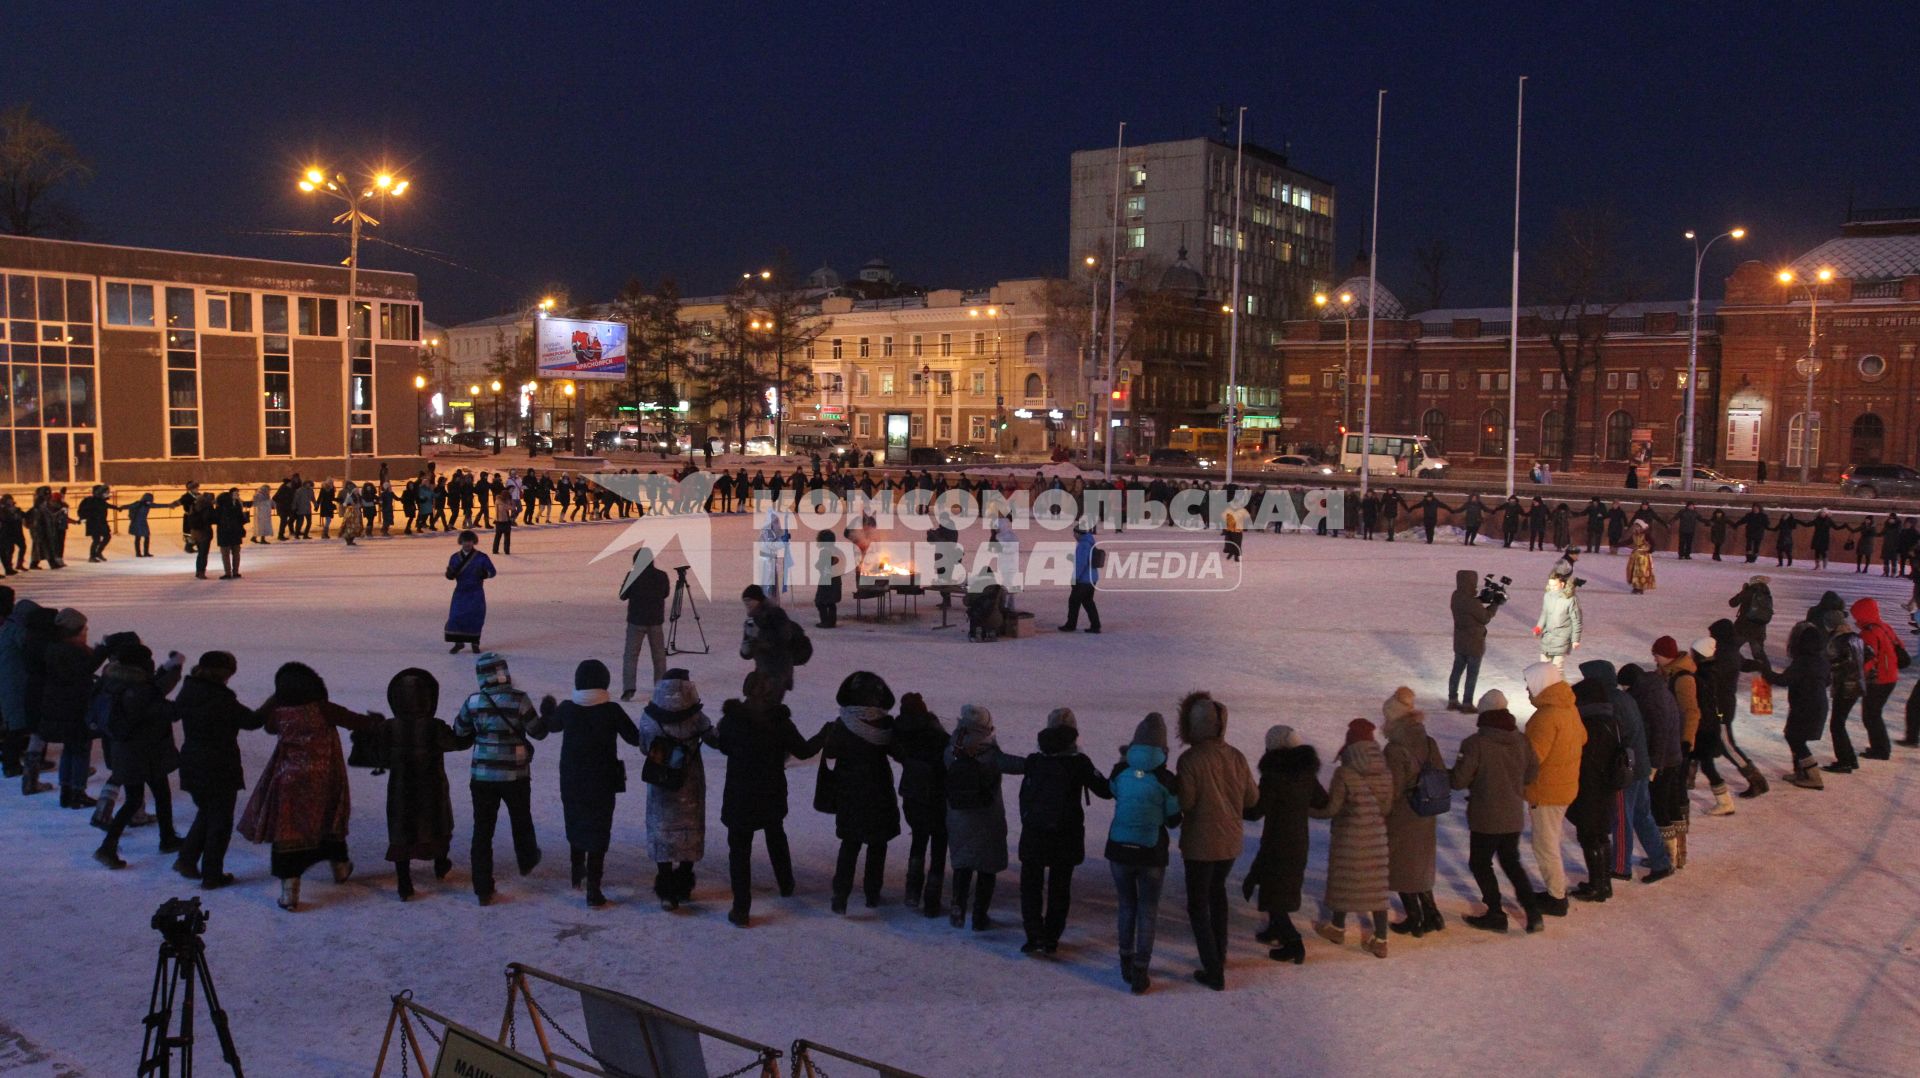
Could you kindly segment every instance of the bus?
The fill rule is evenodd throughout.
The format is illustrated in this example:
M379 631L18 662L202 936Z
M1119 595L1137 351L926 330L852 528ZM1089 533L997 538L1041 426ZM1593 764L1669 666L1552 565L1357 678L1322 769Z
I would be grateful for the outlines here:
M1368 450L1363 452L1364 434L1351 432L1344 437L1340 462L1342 470L1355 473L1364 465L1370 474L1434 478L1444 475L1448 465L1446 459L1435 453L1429 439L1423 435L1373 432Z
M1222 428L1201 428L1183 426L1170 430L1166 448L1186 450L1200 457L1217 460L1224 455L1227 436L1226 430ZM1237 453L1242 456L1260 453L1263 446L1263 438L1260 431L1242 428L1239 433Z

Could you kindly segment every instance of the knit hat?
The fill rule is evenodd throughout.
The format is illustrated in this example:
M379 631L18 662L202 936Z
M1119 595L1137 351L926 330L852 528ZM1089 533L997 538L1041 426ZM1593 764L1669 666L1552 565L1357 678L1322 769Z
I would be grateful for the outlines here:
M488 651L478 655L475 660L475 669L478 682L482 687L507 684L511 680L505 657L498 652Z
M77 609L71 608L61 608L54 618L54 627L62 637L75 635L85 629L88 623L85 615Z
M1046 728L1051 729L1063 727L1077 730L1077 721L1074 713L1070 707L1058 707L1049 712L1046 722Z
M1303 743L1301 737L1292 727L1284 725L1275 725L1266 732L1264 746L1265 752L1273 752L1298 747Z
M953 739L953 747L957 752L972 753L981 746L991 743L996 738L991 711L982 705L967 704L962 706Z
M1482 694L1476 706L1477 712L1485 712L1497 710L1505 710L1508 706L1508 700L1500 690L1490 689Z
M1376 728L1372 722L1364 718L1356 718L1349 723L1344 745L1351 745L1363 742L1371 742L1374 736Z
M1770 584L1770 577L1763 575L1755 575L1749 578L1749 584L1766 585Z
M151 649L142 643L134 642L119 648L114 655L115 662L151 673L154 668L154 659Z
M1181 702L1178 718L1178 732L1181 740L1188 745L1223 737L1227 718L1226 708L1205 691L1196 691L1188 694Z
M1564 678L1560 668L1548 662L1536 662L1526 667L1522 674L1530 697L1537 698L1547 687L1564 682Z
M1717 652L1717 641L1711 636L1706 636L1698 639L1691 644L1691 650L1697 654L1703 659L1713 659Z
M237 660L230 652L216 651L203 652L191 673L197 676L215 676L223 674L229 676L237 672Z
M742 600L765 601L767 597L763 588L756 584L750 584L743 589L741 596Z
M1130 744L1151 747L1164 751L1168 749L1167 727L1163 716L1158 712L1151 712L1136 726Z
M578 690L607 689L610 685L610 671L604 663L596 659L587 659L577 664L574 676L574 688Z
M895 698L891 689L877 673L861 670L849 674L842 682L836 694L835 703L842 707L863 706L890 709L894 706Z
M899 698L898 719L903 723L910 726L933 719L933 715L927 707L921 694L914 692L907 692Z
M1390 723L1398 719L1409 718L1419 713L1415 705L1415 697L1412 689L1402 685L1388 697L1382 708L1384 719Z
M1653 655L1662 659L1669 660L1679 657L1680 651L1677 642L1672 636L1661 636L1653 642L1651 650Z

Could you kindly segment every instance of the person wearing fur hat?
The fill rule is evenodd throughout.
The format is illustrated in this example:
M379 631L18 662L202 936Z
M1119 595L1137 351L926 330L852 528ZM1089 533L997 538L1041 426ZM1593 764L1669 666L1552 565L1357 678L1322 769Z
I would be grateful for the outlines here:
M1394 932L1421 937L1427 932L1444 930L1445 924L1433 897L1437 844L1437 817L1416 814L1410 799L1422 772L1429 769L1446 771L1446 763L1435 740L1427 733L1424 713L1417 708L1412 690L1402 685L1383 705L1385 743L1383 754L1394 789L1387 817L1389 856L1389 888L1400 896L1404 918L1390 926Z
M456 734L450 725L436 716L440 686L432 674L417 667L398 672L387 686L387 702L392 715L367 735L377 764L388 772L386 814L388 842L385 858L395 866L397 895L406 902L415 892L411 861L431 861L436 879L444 879L453 867L449 854L454 828L451 794L444 763L445 753L470 749L474 738Z
M686 669L672 668L657 684L637 724L640 747L645 756L641 779L647 784L647 853L657 867L655 891L663 909L670 911L691 900L695 885L694 865L704 857L706 784L701 746L713 728L702 708L699 692Z
M221 650L204 653L182 682L174 704L182 732L179 760L180 785L197 807L195 819L186 832L173 868L182 877L199 880L203 890L215 890L232 882L233 877L224 871L224 859L232 835L238 793L245 787L242 759L238 744L239 730L260 730L266 716L241 703L227 683L238 668L234 656Z
M1533 850L1544 888L1537 897L1543 913L1563 917L1568 910L1567 883L1561 844L1567 811L1579 791L1581 751L1586 739L1571 689L1565 682L1558 665L1544 661L1528 666L1523 675L1534 711L1524 730L1539 763L1537 777L1526 786L1525 796L1530 807Z
M945 754L950 736L938 718L927 707L919 692L903 694L894 723L893 757L901 764L899 791L907 827L911 833L906 882L906 905L919 908L925 917L934 917L944 912L942 899L947 853Z
M1793 754L1793 770L1786 777L1794 786L1816 790L1824 788L1821 773L1813 758L1810 743L1820 737L1827 723L1831 666L1826 654L1824 634L1802 621L1793 628L1788 640L1789 663L1782 671L1775 671L1764 657L1744 663L1744 667L1758 672L1768 683L1788 690L1788 710L1784 727L1784 736Z
M1614 880L1632 880L1632 849L1636 837L1643 847L1650 872L1643 882L1656 882L1673 874L1672 860L1663 838L1662 826L1672 822L1670 811L1655 797L1657 793L1671 800L1675 786L1683 804L1686 798L1679 704L1664 677L1629 663L1615 674L1616 683L1632 699L1639 726L1622 725L1634 755L1633 778L1616 804L1610 874ZM1616 718L1629 715L1616 704Z
M1580 754L1578 791L1565 817L1574 826L1587 872L1587 879L1568 893L1586 902L1605 902L1612 896L1611 851L1614 804L1622 788L1614 784L1621 777L1614 774L1612 768L1624 742L1614 698L1618 690L1612 665L1601 660L1582 664L1582 680L1573 688L1578 716L1586 735Z
M1262 832L1257 853L1241 886L1244 897L1257 898L1257 907L1268 915L1268 924L1255 937L1271 946L1269 957L1276 961L1303 964L1305 952L1302 938L1290 915L1299 909L1310 848L1309 826L1310 810L1325 805L1327 792L1318 777L1319 757L1314 747L1305 743L1291 726L1277 725L1267 731L1259 767L1259 801L1256 817L1262 821Z
M1553 575L1549 577L1540 612L1533 630L1535 636L1539 638L1540 660L1556 667L1562 666L1567 655L1580 646L1582 629L1581 612L1574 577Z
M1144 994L1150 986L1150 970L1159 905L1169 854L1169 828L1177 828L1181 821L1176 778L1167 768L1167 731L1164 717L1156 711L1147 715L1139 724L1108 779L1115 803L1104 853L1116 888L1119 953L1122 979L1135 994Z
M809 759L819 748L801 736L770 677L754 670L744 677L741 698L724 701L717 729L708 742L727 759L720 820L727 831L730 883L734 900L727 919L741 928L749 923L752 890L751 857L754 833L762 833L780 896L792 896L795 884L784 821L788 813L787 758Z
M474 893L480 905L490 905L494 893L493 840L500 810L506 807L520 875L528 875L542 858L531 813L530 763L534 752L528 739L545 731L543 723L530 697L513 685L505 657L495 652L484 652L474 658L478 689L466 698L456 714L453 726L457 736L472 738L470 789L473 806L473 830L470 851Z
M1331 820L1325 901L1330 920L1315 927L1318 934L1330 942L1344 945L1347 913L1369 913L1373 931L1363 942L1364 949L1380 958L1387 957L1389 861L1387 815L1396 796L1394 782L1378 744L1373 739L1375 727L1368 719L1352 719L1323 807L1309 808L1310 817Z
M1228 709L1205 691L1190 692L1179 704L1177 732L1186 747L1176 764L1182 819L1180 842L1189 916L1201 964L1193 979L1217 992L1223 990L1228 938L1228 910L1226 882L1243 843L1245 815L1259 804L1259 789L1244 754L1224 740Z
M1691 649L1699 676L1697 698L1702 715L1711 715L1717 720L1714 727L1689 744L1693 753L1705 761L1724 756L1748 785L1738 796L1747 800L1763 795L1770 789L1769 781L1738 745L1734 735L1734 721L1740 705L1740 678L1745 669L1740 656L1741 641L1736 623L1728 619L1718 619L1709 626L1708 635L1695 641Z
M1021 952L1054 954L1070 914L1072 872L1084 859L1085 831L1082 801L1087 794L1111 800L1110 783L1077 748L1077 719L1070 708L1060 707L1051 711L1038 738L1040 751L1028 756L1019 795L1022 834L1019 844L1021 905L1026 937Z
M307 869L324 861L330 864L335 883L344 883L354 871L346 843L351 816L350 790L337 730L359 731L374 729L381 717L357 713L331 702L322 678L307 665L290 661L276 670L273 694L259 708L266 714L265 729L277 738L276 745L239 821L238 831L253 844L271 844L271 873L281 881L280 908L291 912L298 908L301 877Z
M113 781L127 791L126 801L105 827L106 835L94 854L94 859L112 869L127 867L117 853L118 841L140 807L143 789L151 792L159 830L159 851L164 854L175 853L181 848L181 839L173 826L170 784L167 777L179 765L172 727L178 717L168 696L179 681L184 657L174 652L157 672L149 648L136 643L119 647L105 665L96 688L95 714L106 713L107 758L113 772Z
M823 753L820 780L830 791L825 797L816 792L816 807L833 813L840 846L832 886L831 907L834 913L845 914L862 848L866 853L863 893L868 909L880 905L888 843L901 832L901 821L890 758L894 735L894 721L888 713L896 699L883 679L870 671L856 671L843 680L837 693L838 717L824 726L814 740Z
M489 556L477 549L478 536L470 531L462 531L459 537L459 549L450 556L445 573L446 579L455 583L444 631L445 639L453 644L449 653L457 653L465 646L477 654L486 616L485 581L497 575Z
M585 885L587 905L596 909L608 903L601 888L617 796L626 789L626 768L617 754L619 740L638 747L642 734L624 709L610 698L611 672L600 660L588 659L576 665L573 691L569 699L557 703L552 696L542 697L540 710L546 730L562 733L559 781L565 828L570 850L570 885L577 890Z
M986 707L971 704L962 706L955 731L945 754L947 803L946 821L953 874L953 896L948 920L956 929L966 923L970 912L973 932L985 931L994 926L989 913L998 874L1008 868L1007 825L1002 789L1002 775L1024 773L1027 759L1004 753L998 746L992 715Z
M47 742L60 744L58 775L62 808L92 808L98 803L85 792L92 758L93 735L87 727L86 717L97 671L106 660L111 649L105 644L89 645L87 619L78 609L62 608L53 618L51 637L43 650L40 665L38 720L39 735Z
M1653 590L1656 584L1649 524L1643 520L1635 520L1632 529L1630 551L1626 566L1626 576L1632 594L1640 594Z
M1462 918L1470 927L1503 934L1509 926L1493 867L1497 859L1525 916L1528 933L1538 932L1544 927L1535 891L1519 856L1519 839L1526 820L1525 788L1536 780L1540 768L1531 742L1520 732L1503 693L1491 689L1478 700L1477 730L1463 741L1451 770L1452 789L1467 791L1467 820L1470 832L1469 867L1481 892L1484 912Z

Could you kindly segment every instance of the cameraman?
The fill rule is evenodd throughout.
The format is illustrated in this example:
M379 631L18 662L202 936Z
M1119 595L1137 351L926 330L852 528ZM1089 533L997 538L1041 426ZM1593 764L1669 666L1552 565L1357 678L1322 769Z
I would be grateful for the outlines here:
M1460 569L1456 574L1456 585L1450 600L1453 629L1454 658L1448 685L1448 710L1472 713L1475 685L1485 649L1487 626L1505 599L1505 591L1489 579L1487 596L1484 601L1477 584L1476 572ZM1464 672L1464 692L1455 692Z
M622 656L622 700L631 701L636 694L637 660L642 647L649 649L653 684L663 679L666 667L665 640L663 625L666 619L666 604L672 585L667 575L654 561L654 552L643 544L634 554L632 566L617 596L626 603L626 632Z

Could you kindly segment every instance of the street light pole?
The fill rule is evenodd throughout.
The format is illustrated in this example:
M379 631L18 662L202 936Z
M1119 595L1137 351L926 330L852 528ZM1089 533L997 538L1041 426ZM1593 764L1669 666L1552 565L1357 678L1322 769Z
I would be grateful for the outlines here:
M1377 254L1377 231L1385 89L1377 92L1374 184L1371 217L1368 292L1367 339L1364 382L1362 464L1359 489L1360 497L1364 500L1368 493L1371 455L1371 416L1375 330Z
M1810 307L1808 345L1806 355L1798 362L1799 371L1806 379L1805 405L1801 422L1800 483L1810 483L1811 462L1817 443L1814 408L1814 380L1822 368L1817 355L1817 323L1818 289L1832 280L1834 273L1830 267L1821 267L1815 272L1814 279L1801 284L1809 299ZM1790 287L1797 282L1793 270L1783 268L1776 277L1781 283Z
M1114 194L1111 209L1109 259L1108 332L1107 345L1105 410L1104 427L1101 433L1104 449L1104 475L1111 479L1113 462L1113 398L1117 356L1117 269L1119 262L1119 225L1125 122L1119 124L1114 161Z
M1238 366L1239 337L1238 326L1242 301L1240 295L1242 255L1242 167L1244 148L1244 120L1246 107L1238 108L1238 118L1234 180L1233 218L1230 237L1232 245L1231 299L1232 307L1229 324L1229 364L1226 409L1225 483L1231 486L1234 476L1234 461L1237 450L1237 434L1239 409Z
M1509 377L1506 453L1505 494L1512 498L1515 488L1517 434L1516 430L1518 379L1520 240L1520 186L1521 182L1525 76L1520 76L1517 85L1514 202L1509 331Z
M1698 368L1698 339L1702 268L1704 259L1711 247L1721 239L1729 238L1737 242L1745 237L1745 228L1736 227L1711 239L1704 245L1700 244L1694 231L1689 229L1684 236L1694 244L1695 252L1692 295L1690 307L1690 324L1687 377L1684 395L1684 436L1682 458L1682 490L1693 491L1696 451L1696 387Z

